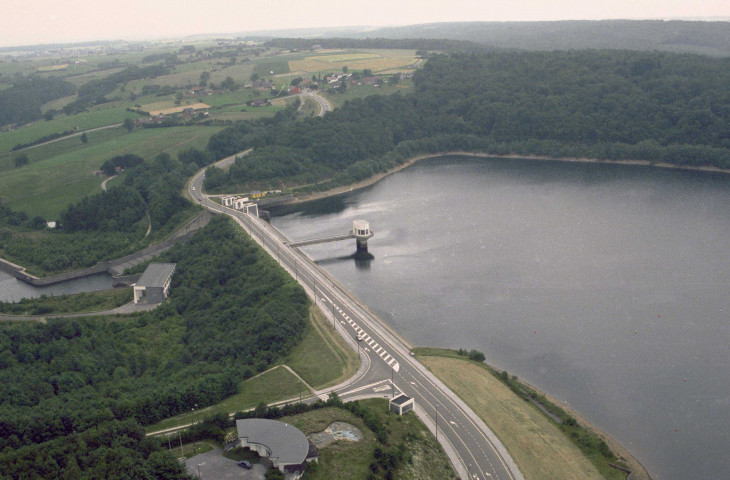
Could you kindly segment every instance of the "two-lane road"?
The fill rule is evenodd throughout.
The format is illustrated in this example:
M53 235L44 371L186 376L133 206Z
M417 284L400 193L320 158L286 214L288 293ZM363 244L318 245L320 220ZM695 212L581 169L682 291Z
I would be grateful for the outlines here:
M344 399L372 396L388 396L401 392L415 399L417 416L436 434L462 479L524 480L505 448L483 422L452 392L410 355L409 346L392 331L308 258L297 249L286 246L287 239L263 220L213 203L201 193L204 171L200 171L189 184L189 195L210 210L230 215L260 244L305 287L306 291L323 312L327 314L339 332L350 339L371 359L367 372L336 388L338 395Z

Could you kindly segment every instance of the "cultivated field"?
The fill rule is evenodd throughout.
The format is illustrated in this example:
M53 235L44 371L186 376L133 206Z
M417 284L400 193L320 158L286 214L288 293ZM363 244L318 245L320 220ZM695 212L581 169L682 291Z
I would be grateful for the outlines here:
M375 74L394 69L403 69L418 62L414 51L404 50L383 51L377 50L364 53L341 53L309 56L302 59L290 60L289 67L291 71L300 71L309 73L339 71L346 65L350 71L369 69Z
M202 110L210 108L210 105L200 102L183 104L181 105L175 105L173 101L166 101L164 102L158 102L150 104L142 105L141 109L153 116L161 114L169 115L170 114L181 113L187 108L192 108L196 110Z

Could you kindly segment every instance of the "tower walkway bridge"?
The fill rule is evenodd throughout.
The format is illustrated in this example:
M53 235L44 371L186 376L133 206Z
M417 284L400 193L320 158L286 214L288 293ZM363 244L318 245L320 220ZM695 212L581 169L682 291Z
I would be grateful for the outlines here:
M291 247L299 247L316 244L352 239L356 239L357 247L358 251L367 251L367 240L375 234L369 228L369 222L362 220L355 220L353 223L353 229L347 233L297 241L289 242L286 244Z

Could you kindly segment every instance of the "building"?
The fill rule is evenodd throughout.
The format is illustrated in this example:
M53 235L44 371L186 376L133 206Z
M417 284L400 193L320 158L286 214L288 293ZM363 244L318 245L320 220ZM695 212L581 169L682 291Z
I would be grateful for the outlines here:
M153 304L162 303L168 297L170 288L171 278L174 272L176 264L172 263L150 263L144 272L133 287L135 304Z
M413 398L409 397L404 394L402 394L390 400L389 405L390 411L401 415L409 411L413 410L415 406L415 402Z
M300 430L293 426L280 421L265 419L245 419L236 421L237 432L242 447L256 451L260 456L268 458L276 468L293 480L297 479L303 475L307 463L318 459L318 450L304 435Z

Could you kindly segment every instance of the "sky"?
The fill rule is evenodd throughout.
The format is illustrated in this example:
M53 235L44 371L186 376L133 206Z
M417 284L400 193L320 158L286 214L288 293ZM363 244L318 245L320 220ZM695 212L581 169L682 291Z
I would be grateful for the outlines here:
M514 21L563 20L713 18L730 19L730 0L720 0L444 0L318 0L312 1L270 0L0 0L0 46L118 39L135 40L212 33L230 33L290 28L309 28L351 26L386 26L459 21Z

